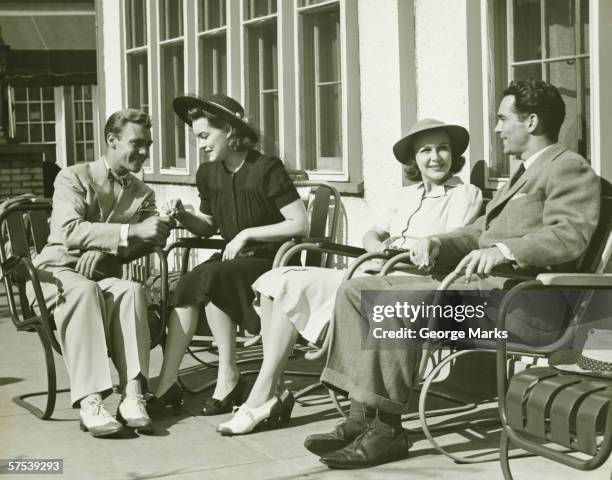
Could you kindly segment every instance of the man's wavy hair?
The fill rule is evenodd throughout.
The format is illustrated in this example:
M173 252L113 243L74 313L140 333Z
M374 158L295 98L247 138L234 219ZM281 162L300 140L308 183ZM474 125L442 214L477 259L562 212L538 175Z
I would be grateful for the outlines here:
M246 151L252 149L256 144L247 132L229 123L226 119L219 115L216 115L201 108L196 107L188 110L187 114L191 122L201 118L207 118L210 125L219 129L224 129L230 132L230 135L228 139L228 146L231 151Z
M150 130L152 126L151 117L144 111L136 109L124 109L111 114L105 124L104 131L104 137L107 144L108 144L108 135L112 132L115 136L119 137L126 123L133 123L141 125Z
M527 115L534 114L538 116L542 130L547 137L554 142L558 141L560 129L565 117L565 104L557 88L553 85L544 81L531 78L526 80L513 80L503 94L505 96L513 95L515 99L514 108L520 118L524 119Z
M411 141L413 153L407 156L402 163L404 163L404 167L407 178L411 181L417 182L422 180L422 174L418 167L416 160L416 153L414 150L414 141ZM451 161L451 166L449 172L450 174L454 174L460 171L464 166L466 161L463 155L458 155L451 151L452 156ZM418 134L414 137L418 138Z

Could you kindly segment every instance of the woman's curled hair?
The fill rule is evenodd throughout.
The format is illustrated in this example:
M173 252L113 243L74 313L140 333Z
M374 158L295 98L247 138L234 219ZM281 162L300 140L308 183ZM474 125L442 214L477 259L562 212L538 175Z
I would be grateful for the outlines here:
M231 124L220 115L216 115L201 108L196 107L188 110L187 114L191 122L201 118L206 118L211 126L220 129L224 129L230 132L228 143L230 150L237 151L244 151L252 149L256 144L246 131L244 131Z

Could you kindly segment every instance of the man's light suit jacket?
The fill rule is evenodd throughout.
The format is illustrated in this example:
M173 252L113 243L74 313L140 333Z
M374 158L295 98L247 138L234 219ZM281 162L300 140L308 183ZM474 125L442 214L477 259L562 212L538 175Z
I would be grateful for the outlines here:
M103 260L98 270L102 270L102 276L113 276L120 277L122 272L122 263L143 250L143 245L136 242L130 242L127 247L119 247L121 224L130 224L137 223L156 213L154 191L142 181L135 177L128 187L122 188L120 194L116 195L108 175L105 162L102 158L94 162L76 165L61 170L55 181L55 190L48 243L34 260L36 268L54 270L58 267L74 268L79 257L87 250L98 250L113 255Z

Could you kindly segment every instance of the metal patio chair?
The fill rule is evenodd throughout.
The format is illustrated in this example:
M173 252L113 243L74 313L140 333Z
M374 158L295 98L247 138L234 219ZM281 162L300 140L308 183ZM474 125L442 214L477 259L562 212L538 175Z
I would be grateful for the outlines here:
M425 343L420 365L419 377L424 381L420 386L419 405L420 427L434 448L441 453L458 463L480 463L482 459L454 454L441 446L434 437L433 432L448 430L444 425L435 428L429 427L428 418L444 414L475 410L480 402L464 401L464 407L459 407L456 412L442 410L433 412L426 409L429 395L440 396L440 392L436 392L436 380L443 370L450 368L450 384L464 385L474 380L467 370L465 378L453 378L453 365L470 355L479 354L480 358L478 365L482 369L482 354L495 354L499 351L495 341L480 340L468 341L459 340L450 346L450 353L443 357L439 355L444 344ZM502 329L512 301L521 292L525 290L566 287L589 287L586 283L573 285L569 279L580 278L584 275L595 279L593 285L597 282L609 261L612 253L612 196L602 196L600 219L596 230L587 249L577 264L576 273L550 274L535 270L514 270L506 268L500 268L493 270L495 275L521 281L506 293L499 314ZM565 330L556 341L549 345L538 347L528 347L524 345L503 341L503 347L509 358L511 373L515 363L523 357L546 358L572 342L574 332L582 319L583 313L590 299L588 292L583 292L577 302L572 316ZM399 262L408 261L408 253L401 253L387 262L380 275L384 274ZM460 272L450 272L439 287L440 291L446 290L463 274ZM473 422L453 423L450 428L457 430L474 426ZM479 423L483 425L499 425L501 419L497 416ZM492 396L481 400L488 403L498 398L499 392ZM498 362L497 375L498 390L501 391L499 385L501 368ZM442 396L449 396L445 391ZM491 363L495 360L491 356Z
M35 332L38 336L42 346L45 358L47 382L47 391L24 394L14 397L13 401L44 421L50 418L54 411L57 393L69 391L57 388L55 360L53 354L54 350L61 355L61 349L56 337L52 311L47 308L43 296L37 271L33 265L32 258L41 251L47 241L49 230L48 220L52 209L51 199L41 198L28 195L9 199L0 205L0 267L8 301L9 316L18 331ZM160 342L164 331L166 308L166 290L160 294L159 302L149 306L149 320L152 332L156 332L151 339L151 349ZM124 268L124 278L129 278L135 281L143 281L146 277L144 269L126 264ZM26 296L26 284L28 280L32 282L36 298L37 312L32 308ZM26 400L27 398L46 395L46 402L43 410ZM156 257L162 271L167 269L162 249L156 248L153 253Z
M306 172L299 170L288 171L306 206L310 222L309 236L322 241L330 241L335 238L338 232L342 205L340 194L334 187L327 183L319 181L309 180ZM174 255L178 248L181 252L180 271L177 275L183 275L188 271L189 257L194 249L215 250L222 250L227 242L219 238L211 238L183 237L168 246L165 251L166 255ZM215 348L207 328L205 315L202 310L196 336L190 344L187 351L198 363L207 367L216 368L216 363L204 359L199 354L205 351L209 352ZM327 256L317 252L309 253L303 258L304 265L319 266L329 265L332 260L331 256ZM273 263L273 268L279 265L279 261L286 251L304 239L296 238L284 242L280 247ZM243 364L261 360L261 352L254 349L249 350L241 349L240 354L245 357L236 363ZM179 377L179 382L186 391L192 393L198 393L215 386L216 380L211 381L197 387L190 387ZM260 339L260 335L243 339L243 347L248 349L256 345ZM242 375L256 374L258 370L249 370L241 372Z

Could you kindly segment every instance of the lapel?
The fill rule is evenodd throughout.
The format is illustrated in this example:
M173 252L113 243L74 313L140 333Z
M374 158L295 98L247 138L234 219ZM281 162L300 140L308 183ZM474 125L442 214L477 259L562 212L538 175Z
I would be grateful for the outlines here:
M105 222L110 214L115 203L115 199L112 185L107 176L107 171L103 157L89 164L89 171L90 175L89 182L96 194L96 197L101 215L101 220Z
M516 182L512 187L509 187L509 182L499 191L499 195L492 207L487 213L486 220L486 225L494 218L505 205L527 182L540 176L541 172L558 156L567 150L563 145L557 143L550 147L537 158L534 162Z
M130 221L137 213L142 203L149 194L148 190L143 183L134 178L129 187L121 189L120 193L115 204L106 221L109 223L130 223Z

